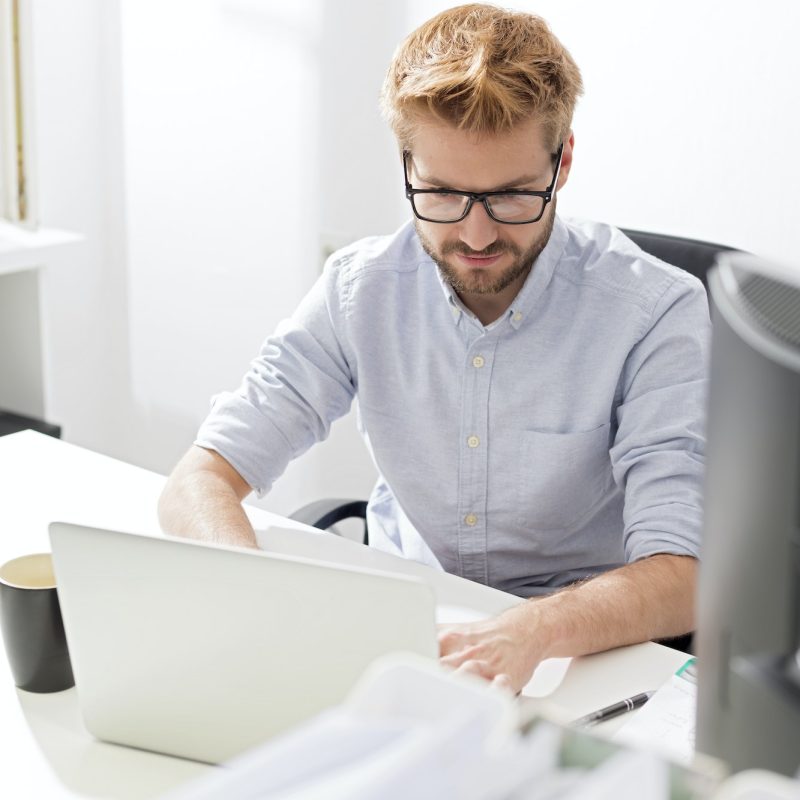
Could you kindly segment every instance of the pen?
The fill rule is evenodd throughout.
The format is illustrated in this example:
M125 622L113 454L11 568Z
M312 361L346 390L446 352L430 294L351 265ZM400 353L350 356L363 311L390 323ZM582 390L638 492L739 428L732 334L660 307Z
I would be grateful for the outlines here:
M654 691L647 691L622 700L600 709L577 719L572 722L571 725L582 727L594 725L643 706L653 695Z

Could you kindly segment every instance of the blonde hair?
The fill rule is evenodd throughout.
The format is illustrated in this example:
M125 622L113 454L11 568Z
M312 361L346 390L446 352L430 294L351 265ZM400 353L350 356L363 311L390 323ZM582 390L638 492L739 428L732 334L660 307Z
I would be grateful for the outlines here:
M410 146L416 123L429 116L475 134L495 134L509 131L518 122L534 118L542 123L547 146L553 149L568 135L576 102L583 89L580 71L568 52L552 33L544 20L534 15L476 3L452 8L437 15L409 35L398 47L386 76L381 93L382 111L402 146Z

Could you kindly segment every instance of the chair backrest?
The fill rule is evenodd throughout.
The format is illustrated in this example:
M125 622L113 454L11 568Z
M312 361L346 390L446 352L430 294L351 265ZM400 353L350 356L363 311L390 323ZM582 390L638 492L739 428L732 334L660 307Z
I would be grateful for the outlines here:
M709 269L715 262L717 254L737 249L729 246L697 240L655 233L625 229L620 230L646 252L674 266L680 267L700 279L707 288L706 276Z

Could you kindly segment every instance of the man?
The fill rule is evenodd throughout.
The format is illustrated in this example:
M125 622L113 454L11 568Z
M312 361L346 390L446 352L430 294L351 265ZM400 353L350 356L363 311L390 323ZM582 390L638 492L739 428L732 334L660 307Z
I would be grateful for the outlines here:
M252 490L264 494L290 461L322 438L357 396L363 430L381 477L369 500L371 544L532 599L487 622L449 627L439 636L443 663L521 688L544 657L578 655L693 630L703 454L702 410L709 324L705 293L696 278L646 255L618 231L602 224L565 222L556 215L556 196L568 180L573 160L572 113L582 88L579 68L540 18L483 5L467 5L441 13L409 36L395 55L383 88L383 109L398 139L414 219L392 236L363 240L335 254L297 312L266 343L238 391L218 398L196 441L172 474L159 506L165 531L212 540L256 546L240 501Z

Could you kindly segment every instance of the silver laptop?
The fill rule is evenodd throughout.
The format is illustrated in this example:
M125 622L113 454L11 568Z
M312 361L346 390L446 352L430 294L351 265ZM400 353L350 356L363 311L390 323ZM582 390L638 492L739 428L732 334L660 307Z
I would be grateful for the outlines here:
M217 546L180 539L110 531L56 522L49 527L58 591L81 710L88 730L102 740L213 763L225 760L340 701L375 657L394 651L409 651L436 658L435 593L421 579L253 550Z

